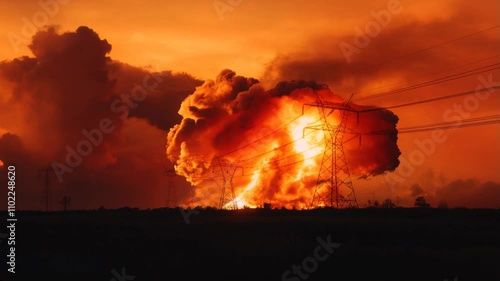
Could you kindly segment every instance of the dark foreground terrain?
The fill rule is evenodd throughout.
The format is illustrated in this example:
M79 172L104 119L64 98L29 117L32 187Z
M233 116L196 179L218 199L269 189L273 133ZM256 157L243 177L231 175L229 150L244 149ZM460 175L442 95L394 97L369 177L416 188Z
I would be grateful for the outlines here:
M7 273L7 241L3 238L0 245L3 268L0 275L3 280L83 280L87 281L108 280L120 281L131 280L305 280L374 280L383 281L398 280L441 281L446 280L500 280L500 210L432 209L398 209L378 209L291 211L281 210L246 210L232 211L198 210L192 214L183 216L180 209L168 209L141 211L132 209L58 212L49 213L31 212L18 212L16 227L16 274Z

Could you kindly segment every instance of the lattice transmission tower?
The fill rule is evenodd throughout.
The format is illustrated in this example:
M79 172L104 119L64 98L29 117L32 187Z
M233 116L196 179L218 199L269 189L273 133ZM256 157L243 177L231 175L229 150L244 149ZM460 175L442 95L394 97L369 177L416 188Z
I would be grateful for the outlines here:
M44 185L45 187L45 207L47 213L51 208L51 195L50 180L50 176L52 169L50 166L43 169L38 170L38 179L43 176L45 177Z
M216 158L218 166L220 170L222 183L220 196L219 203L219 209L224 209L237 210L238 208L236 197L233 184L233 179L237 169L242 167L233 162L229 162L220 158Z
M344 138L347 129L348 133L358 134L347 128L347 121L348 113L356 113L358 122L359 122L359 115L357 111L350 106L352 97L344 103L336 103L325 101L316 92L316 103L307 103L303 105L317 107L318 109L322 125L307 127L303 130L310 129L321 130L324 132L325 146L324 154L322 159L318 176L318 180L313 195L312 204L312 208L323 206L339 208L347 208L358 207L354 189L344 151ZM340 112L340 122L337 124L332 124L328 117L336 110Z
M64 211L66 211L70 208L71 204L71 197L69 196L64 196L60 203L61 203L62 206Z
M176 176L176 171L173 169L167 169L164 165L165 169L165 173L167 177L167 186L165 202L165 207L168 208L174 208L178 206L178 203L176 193L176 184L175 180Z

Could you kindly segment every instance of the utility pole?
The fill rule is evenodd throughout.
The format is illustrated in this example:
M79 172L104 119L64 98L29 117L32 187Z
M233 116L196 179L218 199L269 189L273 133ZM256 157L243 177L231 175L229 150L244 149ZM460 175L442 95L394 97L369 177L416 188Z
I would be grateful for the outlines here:
M51 194L50 189L50 173L52 169L49 167L46 168L38 170L38 178L43 175L45 178L45 199L46 211L47 213L50 209L50 198Z

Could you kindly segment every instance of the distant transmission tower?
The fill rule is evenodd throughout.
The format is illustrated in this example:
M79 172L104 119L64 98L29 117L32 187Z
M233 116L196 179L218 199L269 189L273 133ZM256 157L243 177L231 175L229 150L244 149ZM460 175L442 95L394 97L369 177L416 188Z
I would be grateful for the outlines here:
M48 168L38 170L38 178L43 175L45 176L45 199L46 211L48 212L50 209L50 195L51 197L50 190L50 173L52 169L50 167L46 167Z
M62 207L63 205L63 210L66 211L68 210L71 204L71 197L69 196L64 196L61 202Z
M175 181L176 173L174 169L167 169L165 166L165 173L167 177L167 190L165 202L165 207L170 208L174 208L178 206L178 203L176 195L176 185Z
M325 144L325 149L320 168L317 183L314 192L311 207L326 206L340 208L358 207L354 190L350 175L347 161L344 152L343 142L346 131L347 118L348 112L359 113L350 106L352 95L349 100L344 103L334 103L322 100L318 93L316 93L316 103L309 103L304 105L316 107L318 108L322 124L317 126L307 127L304 129L310 129L321 130L324 132ZM340 124L333 124L328 120L328 116L336 110L340 111Z
M242 168L234 163L228 162L219 158L217 158L218 165L221 173L222 180L221 193L219 203L219 209L224 209L224 208L237 211L238 207L234 190L233 181L234 176L237 168Z

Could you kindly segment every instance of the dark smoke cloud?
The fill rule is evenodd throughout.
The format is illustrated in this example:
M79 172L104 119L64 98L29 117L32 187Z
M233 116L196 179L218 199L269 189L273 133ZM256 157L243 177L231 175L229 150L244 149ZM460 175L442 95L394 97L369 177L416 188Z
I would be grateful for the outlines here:
M33 204L39 205L42 199L42 193L39 194L32 192L34 185L41 185L41 181L37 181L36 175L38 167L35 164L41 160L31 151L27 150L27 149L19 136L9 133L4 133L0 138L0 159L4 162L4 166L0 167L0 171L6 174L7 166L14 166L16 175L16 186L23 192L18 192L19 196L16 199L16 206L21 209L25 208L29 208L33 206ZM7 175L0 180L0 182L3 186L7 186ZM5 201L8 198L4 197Z
M435 201L443 201L447 202L449 206L456 207L479 208L500 208L500 183L490 181L488 182L480 182L474 179L464 179L466 180L459 179L451 182L435 191Z
M443 45L437 48L407 56L407 54L426 48L463 35L476 32L482 28L487 28L495 25L495 19L479 16L484 14L478 9L477 5L463 3L457 6L452 18L422 22L416 19L401 24L395 19L375 37L369 38L370 42L366 47L360 49L359 54L353 54L349 63L339 47L340 42L344 42L354 46L355 31L344 35L331 35L323 34L319 37L308 40L305 46L298 51L277 56L268 64L262 77L263 81L274 83L284 80L313 79L327 83L343 95L373 87L373 82L384 81L388 78L394 78L404 80L409 80L463 63L465 53L470 61L481 59L490 54L497 54L496 48L500 43L497 29L476 35L470 38ZM360 23L358 27L363 28L365 23ZM464 15L467 15L467 22L463 21Z
M455 208L459 207L472 208L500 208L500 183L492 181L487 181L485 182L471 178L466 179L458 179L450 181L446 180L446 183L436 186L434 181L422 184L414 184L409 187L409 193L406 195L401 197L401 201L405 202L405 205L412 206L417 197L422 196L434 207L437 207L441 202L445 202L449 208Z
M162 82L154 90L149 92L147 99L141 101L138 107L130 111L130 117L136 117L145 119L152 125L162 130L167 131L175 124L179 122L182 118L177 112L181 103L187 95L193 92L196 86L200 86L202 82L185 73L174 73L171 71L162 71L161 76ZM109 65L110 79L114 80L116 84L116 91L128 93L135 86L141 83L142 80L150 71L135 67L119 62L114 61Z
M29 47L35 57L24 57L0 63L0 159L8 165L16 163L18 171L24 175L23 194L18 201L20 208L41 208L43 200L42 184L37 178L37 171L50 165L55 161L66 165L67 145L74 150L85 137L81 130L91 131L98 128L103 117L111 120L114 129L110 134L105 134L101 143L93 147L92 153L83 159L80 165L64 175L60 184L52 172L51 183L53 191L53 208L58 208L56 202L65 195L73 196L73 208L117 207L126 205L144 207L162 207L167 183L163 168L172 165L164 158L165 135L169 128L181 120L177 113L181 101L202 83L188 74L154 71L135 67L112 60L108 55L112 46L89 27L80 27L74 32L60 33L54 28L49 28L36 34ZM147 96L128 112L114 112L111 106L116 99L122 107L122 95L130 96L133 88L143 84L147 75L151 76L149 83L160 76L161 82L149 91ZM180 199L188 195L191 189L183 188L178 193Z

